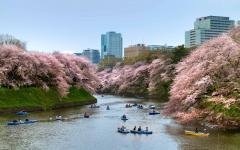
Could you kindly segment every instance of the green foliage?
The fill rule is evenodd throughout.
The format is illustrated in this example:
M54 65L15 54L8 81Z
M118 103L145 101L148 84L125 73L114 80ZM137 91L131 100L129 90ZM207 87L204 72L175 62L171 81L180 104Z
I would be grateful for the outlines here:
M4 88L0 88L0 110L9 109L41 109L45 110L53 108L58 105L61 104L75 103L77 102L79 104L88 102L95 101L95 98L93 96L83 89L78 89L72 86L69 90L69 94L66 96L62 98L59 94L57 90L53 88L51 88L47 91L44 90L40 88L32 87L28 87L24 88L25 87L16 90L14 89Z
M99 68L111 68L115 66L118 62L122 62L122 59L121 58L117 58L112 56L107 56L109 57L106 57L100 61L100 63L98 65Z
M82 88L79 89L75 87L71 87L69 90L69 94L66 96L62 98L61 102L72 102L77 101L75 102L82 101L88 99L95 99L91 94Z
M202 109L203 108L207 108L209 110L214 112L215 113L222 113L225 117L238 118L240 119L240 105L238 104L233 104L228 107L224 107L224 104L217 103L206 101L208 100L204 100L201 104Z
M120 94L119 92L120 95L133 96L147 96L149 94L148 91L148 84L146 78L146 72L141 74L142 76L139 77L134 80L136 82L132 82L134 83L128 85L124 90L121 90Z
M127 65L131 65L137 62L142 61L147 62L145 63L150 63L155 59L161 58L165 59L170 58L174 64L177 63L183 58L189 54L192 49L185 48L184 45L181 45L176 47L172 50L162 50L146 51L142 53L135 57L129 58L125 58L123 62L123 63Z
M137 62L142 61L147 62L145 63L150 63L155 59L159 58L166 57L166 55L167 53L160 50L156 50L154 51L146 51L142 53L135 57L125 58L123 62L126 65L131 65Z
M162 58L164 59L171 58L173 63L178 63L181 59L187 55L188 55L191 50L184 47L184 45L179 45L181 46L178 46L172 50L162 50L146 51L142 53L135 57L128 57L130 58L125 57L123 60L120 58L116 58L112 56L109 56L101 60L98 67L101 69L102 68L110 68L114 67L117 63L121 63L124 65L131 65L136 63L137 62L142 61L147 63L151 63L154 59Z
M162 101L166 101L168 100L170 95L169 90L170 92L170 86L172 82L173 81L160 81L162 82L158 83L156 88L155 91L152 91L151 94L154 98L158 98L162 100Z
M180 45L180 46L175 47L171 53L171 58L173 62L174 63L178 63L179 61L190 53L191 49L185 48L184 45Z

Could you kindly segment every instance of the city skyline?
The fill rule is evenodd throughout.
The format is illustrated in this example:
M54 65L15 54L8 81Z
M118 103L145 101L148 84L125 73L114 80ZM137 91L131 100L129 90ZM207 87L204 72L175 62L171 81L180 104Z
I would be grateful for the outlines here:
M124 47L138 43L143 43L149 45L164 45L164 44L176 46L184 43L184 35L185 31L191 28L195 19L201 16L207 16L211 15L222 16L227 16L236 21L240 20L239 13L239 8L240 2L236 0L206 0L196 1L184 0L180 1L150 0L143 0L140 2L136 0L126 1L126 0L115 2L109 0L99 1L95 0L87 1L78 1L74 0L68 1L58 1L54 0L50 1L45 0L39 1L23 0L25 1L10 0L10 1L0 1L0 17L5 19L0 25L0 33L5 34L9 34L27 43L28 50L35 50L47 52L60 51L73 53L87 48L100 49L101 43L99 37L101 34L112 30L122 34Z

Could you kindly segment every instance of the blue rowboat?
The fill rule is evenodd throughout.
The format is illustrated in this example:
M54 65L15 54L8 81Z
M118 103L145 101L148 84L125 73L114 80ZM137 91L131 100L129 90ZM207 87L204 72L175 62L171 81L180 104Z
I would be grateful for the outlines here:
M27 115L29 113L25 111L20 111L15 114L17 115Z
M126 134L130 133L128 129L118 128L118 132L121 133Z
M7 125L19 125L21 123L19 121L15 120L12 121L7 123Z
M38 122L38 120L25 120L24 122L20 122L20 124L30 124Z
M134 130L130 130L131 133L136 134L153 134L153 132L152 131L148 131L144 130L140 131Z
M160 114L160 112L149 112L149 115L156 115Z
M38 120L30 120L26 119L25 121L20 121L14 120L10 122L7 123L7 125L14 125L27 124L32 124L38 122Z

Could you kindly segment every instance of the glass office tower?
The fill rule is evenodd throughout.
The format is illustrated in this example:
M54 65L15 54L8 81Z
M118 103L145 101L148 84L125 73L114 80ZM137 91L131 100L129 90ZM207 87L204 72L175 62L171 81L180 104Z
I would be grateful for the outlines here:
M209 16L205 17L197 18L194 24L194 29L190 30L185 32L185 45L187 48L191 47L198 46L209 40L222 34L228 31L232 28L233 28L235 23L234 20L230 20L229 17L215 16Z
M112 56L117 58L121 58L123 57L122 44L122 37L120 33L112 32L107 32L106 34L102 34L101 37L101 57L102 59L106 57L107 56Z

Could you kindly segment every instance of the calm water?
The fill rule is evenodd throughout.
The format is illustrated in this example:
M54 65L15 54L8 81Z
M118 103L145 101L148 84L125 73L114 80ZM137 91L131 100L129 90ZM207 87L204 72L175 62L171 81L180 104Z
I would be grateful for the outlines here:
M55 111L35 113L31 113L30 118L41 120L40 122L32 125L6 126L5 121L16 118L15 115L5 116L0 118L2 124L0 127L0 149L15 149L19 150L23 149L44 150L129 150L173 150L177 149L192 150L198 150L202 149L209 150L240 150L240 133L233 133L212 131L210 137L197 137L187 136L183 134L184 128L173 121L160 115L152 116L148 116L148 109L140 110L136 108L124 108L125 104L129 102L136 102L141 103L145 106L152 104L158 106L158 110L161 111L161 104L153 101L144 101L135 99L110 96L97 96L98 100L99 109L91 109L87 107L89 106L74 108L57 110ZM124 135L116 132L117 127L124 125L131 129L136 125L144 127L149 126L147 127L155 133L151 135L136 135L130 134ZM64 121L47 121L49 117L53 117L59 114L68 119ZM125 113L129 118L128 122L122 122L119 117ZM84 118L82 113L86 111L93 115L88 119ZM110 110L106 110L106 105L110 105Z

